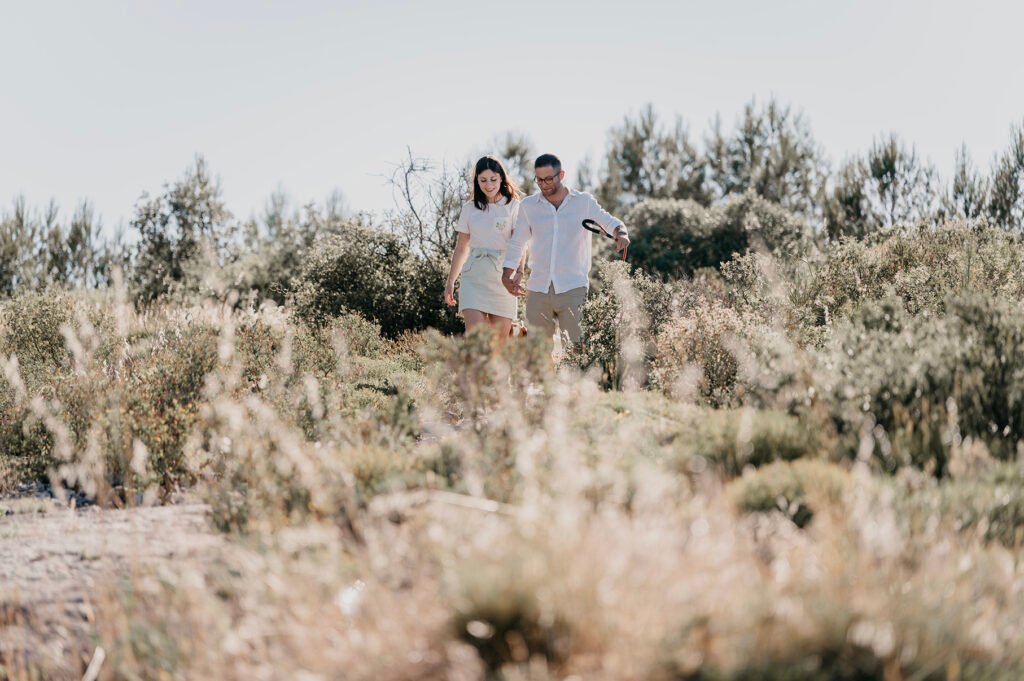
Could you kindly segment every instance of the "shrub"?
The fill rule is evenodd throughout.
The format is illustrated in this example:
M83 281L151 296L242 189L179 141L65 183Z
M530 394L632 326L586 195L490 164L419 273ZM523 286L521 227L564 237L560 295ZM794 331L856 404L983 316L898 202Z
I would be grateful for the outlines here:
M0 464L4 468L7 486L30 481L45 482L60 463L54 451L64 441L66 436L56 437L47 419L50 415L59 421L69 418L71 446L79 443L78 436L84 436L88 420L84 414L101 402L106 378L89 372L82 364L95 358L108 363L117 344L111 331L109 310L81 295L60 291L50 291L45 294L25 294L5 302L1 311L0 354L12 358L8 367L11 379L20 386L11 385L7 376L0 376ZM89 331L83 338L73 331L80 321ZM83 384L80 400L73 386Z
M349 314L335 319L326 327L326 332L329 336L341 338L344 342L347 352L360 357L378 359L390 350L390 345L381 335L381 327L357 314Z
M464 336L447 338L435 333L429 334L422 350L427 367L429 398L454 416L468 419L478 432L486 421L486 413L507 406L528 422L538 423L543 413L542 407L528 398L530 392L544 393L553 377L550 359L550 344L533 334L520 342L504 342L485 329Z
M347 230L323 236L309 252L295 281L295 309L299 317L315 325L325 325L330 318L346 313L357 313L380 324L382 332L392 339L405 331L422 329L432 326L448 333L459 328L454 312L444 307L442 297L445 272L440 264L418 257L395 235L352 224Z
M44 425L32 415L31 411L25 406L7 402L0 409L0 491L11 489L24 482L46 480L48 471L52 461L51 454L53 444L51 435Z
M269 407L255 396L250 396L237 403L229 398L217 399L202 408L187 448L187 454L192 470L205 479L204 497L210 505L212 522L219 530L245 532L256 526L276 527L303 522L312 518L331 519L351 532L353 491L342 460L333 447L323 447L308 441L301 431L280 421Z
M949 294L967 290L983 291L1015 299L1024 294L1024 250L1019 237L979 223L951 222L936 228L920 225L905 232L891 231L878 235L874 241L844 240L830 246L819 266L793 294L794 305L799 308L802 322L806 326L824 325L851 314L861 302L895 294L909 313L937 312Z
M216 367L218 334L215 329L201 324L193 324L161 334L157 346L135 366L126 385L127 419L133 439L139 439L149 449L151 465L163 489L169 490L190 479L190 474L183 458L183 445L197 417L206 375Z
M600 368L602 385L608 388L620 388L632 364L633 378L636 383L645 383L654 357L656 335L670 316L672 293L669 287L648 277L640 269L630 273L627 264L620 262L598 262L596 269L598 287L592 290L581 312L581 327L583 331L583 343L571 349L565 360L584 369L594 366Z
M712 250L712 222L709 209L692 200L663 199L648 199L637 204L626 216L626 222L631 230L630 260L633 265L663 279L679 279L690 275L698 268L713 266L718 263Z
M912 317L897 298L866 304L847 322L839 326L827 357L834 369L831 388L837 422L849 435L849 449L856 449L861 425L868 415L885 433L889 443L876 437L875 454L889 471L906 464L933 468L937 476L945 473L949 428L955 428L961 436L972 436L984 442L998 459L1016 455L1016 442L1024 436L1024 365L1024 315L1017 304L982 293L949 296L942 301L942 314Z
M950 642L943 637L966 637L947 624L935 625L919 615L901 617L895 624L903 628L897 649L917 650L920 644L918 631L927 630L929 653L934 657L948 655L953 659L937 663L922 655L907 655L904 661L884 652L890 646L856 639L874 631L872 624L858 620L853 612L845 612L824 620L846 619L843 627L834 621L823 622L829 629L810 636L803 632L779 631L775 639L761 644L771 646L768 651L746 657L741 664L730 666L707 664L692 672L679 671L671 677L684 681L879 681L889 678L917 679L924 681L1011 681L1020 677L1022 668L1019 662L1002 660L965 642L960 642L956 653L948 653L942 648ZM827 603L821 602L816 607L825 608ZM762 630L761 635L766 638L771 635ZM772 623L772 618L766 613L766 620ZM788 633L793 638L783 639Z
M254 317L238 324L235 329L236 351L240 359L243 384L255 388L265 384L269 376L274 370L274 364L284 339L284 330L276 328L259 317Z
M574 557L566 547L572 540L562 539L562 546L556 546L549 530L537 528L533 537L503 530L496 532L505 540L500 545L492 539L482 539L456 563L449 598L453 612L452 629L456 637L474 647L492 675L506 665L522 664L541 657L553 671L564 663L576 647L582 647L587 621L578 621L580 604L593 603L593 582L586 578L574 580L566 578L567 565L558 558L572 564Z
M820 433L814 432L797 417L775 411L763 411L745 408L737 410L705 410L696 421L689 445L685 450L689 456L698 456L711 462L730 475L738 475L748 466L759 467L778 460L786 461L816 456L826 443Z
M3 332L0 341L0 353L5 356L16 355L23 377L30 391L35 387L45 383L55 372L69 365L70 357L61 328L75 321L77 303L70 294L59 292L25 294L6 301L0 308L0 328Z
M357 357L378 359L390 351L390 344L380 336L380 327L356 314L343 314L320 327L303 325L289 326L286 320L282 325L273 325L259 315L250 316L236 326L235 331L236 350L242 361L242 376L246 385L257 387L266 382L270 374L282 372L282 367L277 364L289 333L291 345L289 355L292 364L287 379L292 383L308 373L320 379L336 374L338 359L334 343L341 342L347 354Z
M550 355L551 346L547 340L534 335L505 344L484 328L463 336L446 338L431 332L423 349L426 366L426 380L416 391L417 406L423 414L432 414L431 420L441 417L458 424L457 436L445 442L450 450L443 454L445 468L470 472L478 487L473 491L501 501L512 501L520 490L520 472L516 465L517 450L528 433L544 429L545 407L554 376Z
M474 647L487 668L494 672L506 665L524 662L531 658L543 658L547 664L556 665L563 663L571 649L572 630L565 620L547 617L535 594L526 586L486 571L484 575L491 578L490 583L475 580L471 588L466 588L465 601L454 616L453 629L461 640Z
M900 514L908 522L924 526L936 518L944 519L958 530L978 533L987 541L995 541L1014 549L1024 546L1024 472L1019 463L999 463L976 477L946 480L914 493L898 497Z
M802 257L812 245L812 232L806 222L778 205L751 192L733 196L717 209L717 233L724 235L736 235L736 242L742 247L726 252L725 248L718 249L724 256L720 262L730 260L734 253L743 253L750 249L768 253L777 257Z
M818 460L800 460L796 461L776 461L743 476L730 484L728 492L737 510L743 513L757 513L780 511L800 528L805 526L813 519L815 505L822 503L837 505L842 501L850 476L841 466Z
M292 280L319 234L329 233L348 224L331 205L319 207L313 204L304 205L302 213L292 210L288 196L277 192L267 201L267 208L260 221L251 220L243 226L243 239L231 245L229 257L217 274L224 285L245 295L252 292L257 300L273 300L279 304L285 304Z
M744 321L736 311L717 301L699 302L691 308L682 311L665 326L657 339L657 354L651 369L652 384L659 389L672 393L687 393L712 406L724 406L742 402L742 387L737 395L738 360L732 344L744 334ZM695 367L696 376L687 376L689 366ZM680 385L688 381L691 385Z
M799 258L778 258L769 254L750 252L722 264L721 276L725 284L725 302L742 314L756 317L772 327L785 330L786 334L796 343L807 346L820 346L827 335L827 327L803 323L804 311L793 304L794 291L802 290L810 274L822 256L819 251L813 250Z
M701 268L718 268L737 254L742 254L751 249L765 250L776 255L796 255L802 253L811 243L809 226L781 208L751 193L731 197L719 206L709 209L691 200L656 199L640 202L628 214L626 221L634 231L630 252L632 264L664 279L677 279L689 276Z

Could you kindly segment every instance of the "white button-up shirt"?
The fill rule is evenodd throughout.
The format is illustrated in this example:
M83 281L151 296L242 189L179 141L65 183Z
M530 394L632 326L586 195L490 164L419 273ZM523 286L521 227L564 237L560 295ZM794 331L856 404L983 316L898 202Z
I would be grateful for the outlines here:
M584 219L592 219L612 233L616 228L625 233L623 223L603 209L591 194L571 189L557 210L540 192L522 200L511 238L507 248L503 267L513 269L517 267L525 248L529 245L532 271L526 289L536 292L547 292L552 283L557 294L576 288L588 286L592 257L592 233L581 226Z

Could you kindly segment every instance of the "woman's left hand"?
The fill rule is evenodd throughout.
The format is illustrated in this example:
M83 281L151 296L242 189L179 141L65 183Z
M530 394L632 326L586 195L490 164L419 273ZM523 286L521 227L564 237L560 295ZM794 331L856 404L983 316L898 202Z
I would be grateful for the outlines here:
M457 305L456 301L454 297L454 283L450 283L446 285L444 296L444 300L447 305L452 306Z

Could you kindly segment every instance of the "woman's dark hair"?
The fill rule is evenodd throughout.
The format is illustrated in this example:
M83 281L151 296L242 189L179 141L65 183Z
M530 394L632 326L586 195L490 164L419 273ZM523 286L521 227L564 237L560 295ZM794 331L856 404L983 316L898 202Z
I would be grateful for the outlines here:
M499 193L509 201L521 198L522 194L516 183L509 177L501 161L492 156L484 156L477 161L472 179L472 199L475 206L480 210L486 210L489 200L480 187L477 179L481 173L487 170L497 173L501 179Z

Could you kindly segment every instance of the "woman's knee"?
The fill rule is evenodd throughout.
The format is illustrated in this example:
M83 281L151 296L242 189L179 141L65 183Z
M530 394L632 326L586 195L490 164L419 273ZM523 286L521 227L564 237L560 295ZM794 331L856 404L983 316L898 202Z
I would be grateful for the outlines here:
M487 314L478 310L466 309L462 311L465 324L467 330L471 329L479 325L487 322Z

